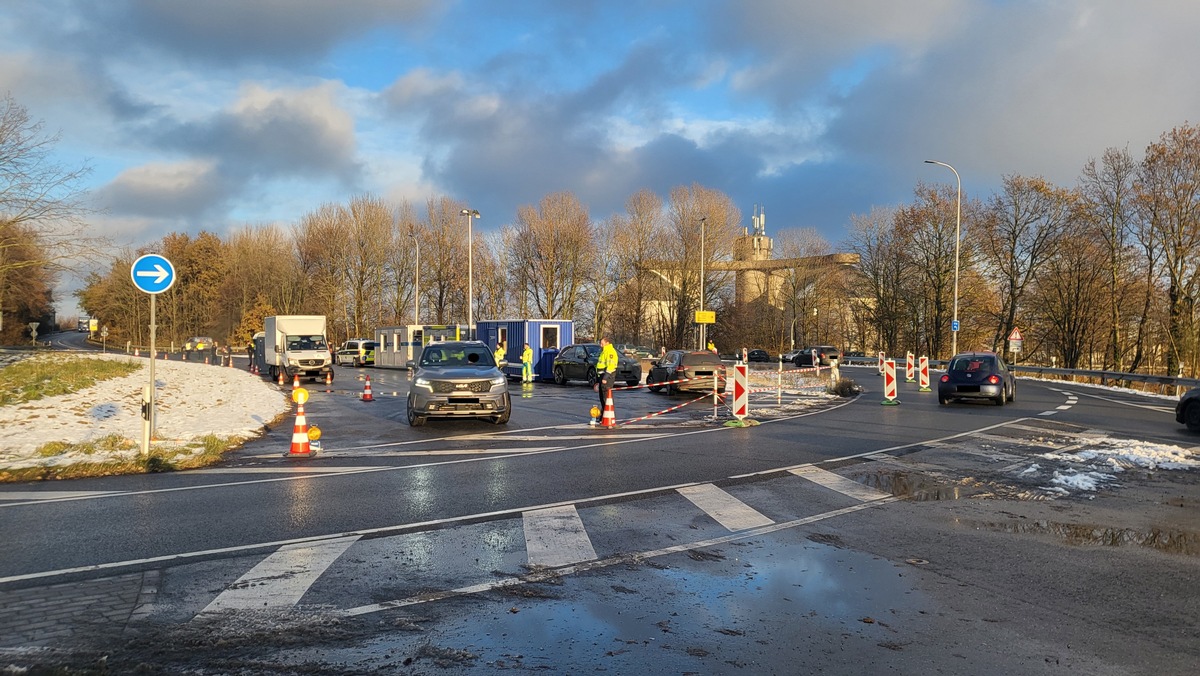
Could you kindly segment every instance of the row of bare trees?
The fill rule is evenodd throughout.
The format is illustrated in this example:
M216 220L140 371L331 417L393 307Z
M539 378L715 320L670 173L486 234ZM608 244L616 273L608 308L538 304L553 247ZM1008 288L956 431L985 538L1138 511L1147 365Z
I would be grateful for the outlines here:
M318 207L292 225L245 226L226 235L173 233L150 246L116 255L107 270L91 274L78 296L83 309L110 328L110 340L147 341L148 298L129 284L128 269L135 256L154 250L175 262L178 282L159 298L159 335L179 343L196 334L242 344L270 314L324 314L330 321L332 341L371 335L375 327L411 323L465 323L469 301L475 318L572 318L579 336L611 335L617 341L684 347L696 346L695 309L717 310L718 323L710 332L724 352L747 346L779 351L811 343L833 343L849 349L949 356L955 305L961 322L958 349L1006 350L1009 332L1019 327L1026 337L1022 359L1116 370L1196 373L1200 354L1196 302L1200 256L1200 127L1183 126L1165 133L1138 158L1113 148L1083 168L1076 186L1059 187L1037 177L1007 175L997 195L963 200L961 252L955 257L957 193L947 184L917 185L912 203L852 217L851 232L841 249L858 255L853 271L832 259L833 248L813 231L784 229L775 236L775 258L799 259L799 264L756 276L759 291L738 303L729 262L743 229L741 212L724 193L697 185L675 187L665 197L644 189L628 198L624 212L596 222L573 193L560 191L519 209L511 225L483 230L462 213L469 206L446 196L431 198L420 208L367 195ZM56 263L71 257L69 241L99 249L69 227L83 222L74 183L81 175L45 163L50 140L8 99L0 123L0 312L26 317L50 304ZM471 230L471 299L468 295L467 230Z
M984 201L969 199L963 202L959 310L962 326L958 349L1007 350L1007 338L1015 327L1024 334L1026 358L1070 367L1196 374L1200 357L1196 301L1200 277L1200 127L1184 126L1163 134L1138 161L1124 149L1110 149L1084 167L1076 187L1063 188L1036 177L1006 176L1001 191ZM861 257L860 275L848 277L849 315L863 319L864 334L847 336L868 346L872 331L878 347L893 354L911 350L947 357L953 294L956 193L951 187L918 185L911 205L855 217L849 247Z

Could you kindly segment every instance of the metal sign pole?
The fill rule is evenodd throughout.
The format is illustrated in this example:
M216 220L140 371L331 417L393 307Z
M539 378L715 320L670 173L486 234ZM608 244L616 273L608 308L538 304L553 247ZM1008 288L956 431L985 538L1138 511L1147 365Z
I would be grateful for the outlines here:
M150 448L150 442L153 434L155 402L155 364L157 360L156 349L156 295L150 294L150 313L149 328L150 332L149 363L149 385L145 391L144 400L146 410L143 416L143 423L142 446L141 452L143 457L148 457Z

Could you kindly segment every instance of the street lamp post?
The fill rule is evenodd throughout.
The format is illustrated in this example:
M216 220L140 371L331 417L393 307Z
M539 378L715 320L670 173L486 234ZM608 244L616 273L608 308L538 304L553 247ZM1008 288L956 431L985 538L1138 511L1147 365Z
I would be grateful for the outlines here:
M961 178L953 166L943 162L932 160L928 160L924 162L949 168L955 174L957 185L956 218L955 264L954 271L953 298L952 334L952 343L951 356L957 354L957 334L959 325L958 318L959 294L959 271L961 228Z
M420 286L419 282L420 262L420 249L419 240L414 229L409 233L414 242L416 255L415 277L414 286L414 324L419 324L419 302Z
M700 291L699 300L700 310L703 311L705 307L705 232L706 216L700 219L701 230L700 253ZM699 349L703 350L707 349L706 332L706 324L700 323L700 344Z
M473 256L471 218L480 219L480 211L471 209L462 209L460 213L466 217L468 233L468 296L467 300L468 308L468 338L473 340L474 336L473 307Z

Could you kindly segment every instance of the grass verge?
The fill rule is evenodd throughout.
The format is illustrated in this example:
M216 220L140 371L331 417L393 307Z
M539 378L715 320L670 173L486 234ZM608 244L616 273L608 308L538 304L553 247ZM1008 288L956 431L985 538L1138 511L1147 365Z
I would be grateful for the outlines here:
M132 374L141 368L140 364L118 360L89 358L70 356L52 356L44 355L27 359L0 369L0 407L24 403L44 398L66 394L86 388L98 382Z
M154 444L147 458L139 455L140 443L119 435L109 435L96 440L78 443L50 442L37 449L37 454L47 459L48 464L30 467L0 468L0 482L13 482L74 479L125 474L139 474L165 472L201 468L216 464L225 452L240 447L245 440L207 435L181 445ZM53 464L53 458L66 455L102 455L109 456L114 453L122 454L120 458L110 458L103 460Z

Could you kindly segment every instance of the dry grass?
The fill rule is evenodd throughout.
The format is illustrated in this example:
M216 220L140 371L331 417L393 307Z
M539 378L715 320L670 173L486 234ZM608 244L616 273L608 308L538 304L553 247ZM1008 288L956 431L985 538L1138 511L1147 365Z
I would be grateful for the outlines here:
M0 406L14 405L65 394L84 389L98 382L132 374L141 368L139 364L116 360L83 358L70 356L65 357L45 355L27 359L0 369Z
M37 455L50 459L65 454L91 455L119 452L126 457L92 462L80 462L58 465L50 464L33 467L0 469L0 482L12 482L72 479L125 474L139 474L165 472L207 467L218 462L226 451L239 447L243 442L239 439L207 435L180 446L153 445L149 456L143 457L138 453L140 442L118 435L109 435L96 440L74 444L63 442L50 442L37 449Z

